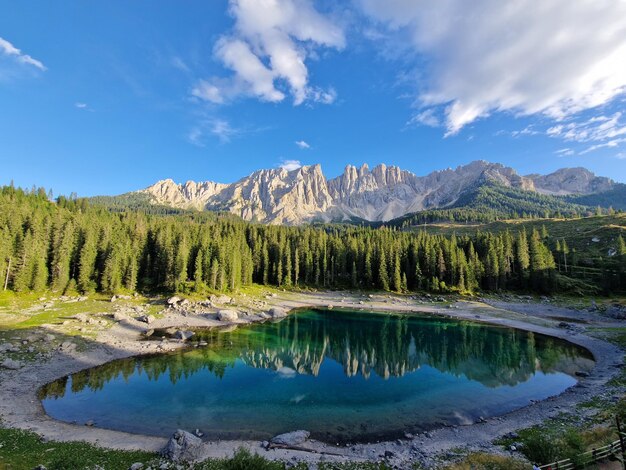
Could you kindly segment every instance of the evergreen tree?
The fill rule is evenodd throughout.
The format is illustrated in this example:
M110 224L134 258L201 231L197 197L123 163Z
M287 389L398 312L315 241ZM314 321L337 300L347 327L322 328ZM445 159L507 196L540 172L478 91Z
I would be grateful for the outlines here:
M400 263L400 256L397 251L394 258L394 263L393 272L394 270L393 279L393 290L397 292L401 292L403 290L402 285L402 275Z
M204 257L204 253L201 247L196 256L194 266L195 264L194 271L194 289L196 292L200 292L203 290L204 282L203 267Z
M379 287L384 290L389 290L389 277L388 273L387 268L386 258L384 250L381 250L380 253L378 278L379 282Z

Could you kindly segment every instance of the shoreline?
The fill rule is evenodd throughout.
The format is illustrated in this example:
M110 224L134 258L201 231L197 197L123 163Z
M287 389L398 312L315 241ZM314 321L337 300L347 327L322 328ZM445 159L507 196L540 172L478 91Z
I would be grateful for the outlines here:
M341 447L316 441L307 441L308 451L280 449L264 450L258 441L205 441L203 458L229 457L241 446L270 459L305 461L309 463L323 461L379 461L384 455L390 464L401 464L414 461L433 462L439 454L462 448L503 453L502 449L490 443L496 438L520 428L538 424L606 391L604 385L623 368L623 350L607 341L586 335L584 326L575 330L559 328L558 321L549 319L543 311L532 315L527 311L557 309L558 317L580 315L579 311L537 303L531 304L496 302L459 301L448 306L417 302L412 297L387 294L367 295L343 292L289 293L270 298L263 310L278 307L291 311L298 308L333 307L389 313L425 313L510 327L547 335L565 340L589 350L594 357L595 365L588 377L578 378L578 383L560 394L504 414L474 424L443 427L406 439ZM28 363L19 370L3 370L0 374L0 416L4 426L31 430L52 441L85 441L99 446L124 450L161 451L168 439L61 422L47 416L37 395L39 387L64 376L118 359L185 348L185 343L149 344L154 342L142 340L140 333L148 325L132 320L123 320L111 328L100 332L84 351L56 351L48 361L41 363ZM223 322L204 316L180 314L176 312L154 322L149 328L171 327L186 328L244 325L265 320L256 314L234 322ZM619 325L625 324L603 318L606 323Z

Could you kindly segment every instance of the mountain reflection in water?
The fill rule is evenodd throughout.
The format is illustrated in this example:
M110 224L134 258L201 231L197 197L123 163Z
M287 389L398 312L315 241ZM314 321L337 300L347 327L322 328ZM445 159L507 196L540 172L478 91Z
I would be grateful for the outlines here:
M217 329L198 331L194 341L207 341L208 346L170 354L119 360L77 373L43 387L40 393L48 412L61 419L77 419L78 407L69 404L64 415L62 406L57 404L85 391L100 393L111 383L121 382L129 386L137 376L143 377L142 388L149 382L170 384L161 392L172 394L185 387L184 383L201 374L212 376L210 388L215 393L229 393L218 387L231 387L229 379L241 380L245 371L249 386L263 384L256 395L242 389L241 381L232 387L233 405L239 400L257 407L284 395L289 408L301 405L328 407L335 396L349 418L348 424L359 425L349 402L350 394L354 395L357 385L367 399L372 413L386 409L385 398L405 402L411 412L422 403L438 409L436 417L416 411L414 427L429 427L435 423L454 422L453 416L510 411L511 406L519 407L533 399L540 399L563 390L576 382L572 377L576 371L589 371L594 362L588 352L570 343L546 336L504 327L424 315L401 315L346 311L303 310L277 323L267 323L225 332ZM453 400L467 386L484 404L482 409L460 410L451 403L435 403L432 393L443 393L442 400ZM320 437L359 439L352 433L310 429ZM215 430L216 436L243 437L224 424L221 433ZM370 437L394 434L391 428L361 433ZM505 405L499 387L510 387L511 405ZM303 427L296 416L282 416L295 427ZM526 383L546 381L541 390L533 391ZM258 430L248 430L244 437L266 435ZM296 379L271 385L267 383L275 378ZM264 370L272 376L257 375L251 370ZM333 396L324 388L338 386ZM558 381L542 379L549 376L559 377ZM267 426L281 431L280 424ZM335 409L339 423L342 412ZM342 398L342 383L347 395ZM411 428L410 422L401 425ZM204 398L204 408L209 406Z

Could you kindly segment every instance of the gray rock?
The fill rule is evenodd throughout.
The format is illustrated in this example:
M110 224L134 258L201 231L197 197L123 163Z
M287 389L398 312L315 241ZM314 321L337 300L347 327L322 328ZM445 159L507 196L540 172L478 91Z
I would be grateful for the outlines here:
M233 321L237 320L239 316L237 311L233 310L227 310L226 309L218 311L217 317L219 321Z
M136 318L136 320L149 324L150 324L155 321L155 317L154 317L151 315L141 315Z
M86 323L89 321L89 317L88 315L83 313L81 313L74 315L72 318L82 323Z
M126 320L130 317L124 313L120 312L114 312L113 315L113 320L117 322L124 321L122 320Z
M182 300L180 297L176 296L173 296L167 299L167 304L173 306L178 303Z
M608 306L606 310L606 315L612 318L623 320L621 319L626 319L626 308L623 307L618 304L614 304L609 306Z
M179 330L174 333L173 337L176 339L183 340L181 341L186 341L190 339L194 336L194 332L190 331Z
M192 462L202 458L203 444L201 439L188 432L181 430L177 430L172 436L168 442L162 453L167 458L176 462L184 461L188 462Z
M63 352L72 352L76 350L77 346L75 343L69 341L65 341L59 346L59 350Z
M270 444L274 445L291 446L296 446L301 444L305 442L310 436L310 432L303 430L298 430L292 432L281 434L274 437L270 440Z
M17 370L23 367L23 365L21 362L8 358L3 361L0 364L1 367L12 370Z
M232 298L228 296L224 295L214 296L216 295L211 295L210 297L210 301L215 304L229 304L232 302Z
M278 307L274 307L269 310L269 315L273 318L283 318L287 316L287 312L285 309Z
M129 470L140 470L144 468L144 464L139 462L135 463L133 463L129 468Z

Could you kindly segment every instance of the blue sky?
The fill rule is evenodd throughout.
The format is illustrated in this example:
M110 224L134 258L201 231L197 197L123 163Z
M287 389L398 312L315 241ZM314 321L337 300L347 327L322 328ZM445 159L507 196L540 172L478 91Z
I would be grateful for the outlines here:
M626 183L626 3L606 0L552 0L539 8L534 0L495 1L442 0L436 3L407 0L300 0L120 1L0 1L0 184L51 186L56 194L76 191L79 195L116 194L144 187L160 179L234 181L259 168L321 163L327 177L339 175L346 164L393 164L420 174L481 159L509 164L523 174L579 165Z

